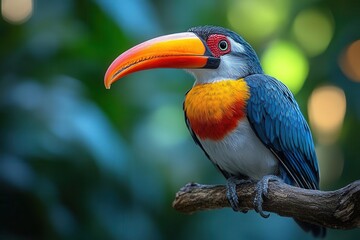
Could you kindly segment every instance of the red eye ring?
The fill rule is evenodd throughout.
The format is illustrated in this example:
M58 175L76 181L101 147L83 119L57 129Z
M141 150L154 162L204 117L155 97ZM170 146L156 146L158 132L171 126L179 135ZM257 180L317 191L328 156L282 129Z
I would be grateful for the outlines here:
M220 57L230 52L231 50L231 44L229 40L225 35L217 34L213 34L209 36L207 40L207 44L210 50L215 57Z

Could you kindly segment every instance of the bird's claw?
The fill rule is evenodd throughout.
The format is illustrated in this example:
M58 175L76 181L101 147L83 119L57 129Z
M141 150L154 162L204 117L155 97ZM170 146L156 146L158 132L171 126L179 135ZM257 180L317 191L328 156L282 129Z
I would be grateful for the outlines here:
M251 180L248 180L240 179L233 177L231 177L227 179L226 189L226 195L229 203L233 210L237 212L238 211L240 210L239 201L239 199L237 193L236 187L238 184L242 184L251 182ZM247 213L247 210L241 210L241 212L246 213Z
M264 213L264 212L262 208L263 201L263 197L268 197L268 185L269 181L278 181L281 179L276 176L272 175L269 175L265 176L257 183L256 188L256 192L254 200L254 208L256 212L260 214L263 218L267 218L271 215Z

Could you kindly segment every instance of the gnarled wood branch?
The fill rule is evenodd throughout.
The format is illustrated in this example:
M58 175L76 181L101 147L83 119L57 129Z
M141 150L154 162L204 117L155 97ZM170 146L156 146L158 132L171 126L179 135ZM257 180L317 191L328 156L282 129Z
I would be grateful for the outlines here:
M294 187L278 181L273 181L269 182L269 188L268 197L264 199L263 209L266 211L276 213L282 216L293 217L299 220L323 226L328 228L341 229L360 228L360 179L340 189L333 191L328 191L310 190ZM197 211L216 209L222 208L230 206L226 198L226 187L222 185L203 185L195 183L189 183L179 190L173 203L173 207L178 211L185 213L193 213ZM237 186L237 192L242 210L250 210L254 209L253 201L255 194L256 183L245 183Z

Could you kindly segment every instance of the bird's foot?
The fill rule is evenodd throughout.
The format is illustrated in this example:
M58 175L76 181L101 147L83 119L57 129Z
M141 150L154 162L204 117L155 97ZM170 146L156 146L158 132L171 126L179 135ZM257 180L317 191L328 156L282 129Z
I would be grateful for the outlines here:
M261 215L262 217L267 218L271 215L269 214L265 214L262 208L263 201L263 197L268 197L268 185L269 181L280 181L282 180L278 177L274 175L266 175L268 176L264 176L260 181L259 180L256 186L256 192L254 200L254 207L255 211Z
M240 211L239 200L237 193L236 186L239 184L249 183L252 181L250 180L239 179L235 177L230 177L227 179L226 190L226 194L228 201L230 205L234 211ZM243 213L247 213L247 210L241 210Z

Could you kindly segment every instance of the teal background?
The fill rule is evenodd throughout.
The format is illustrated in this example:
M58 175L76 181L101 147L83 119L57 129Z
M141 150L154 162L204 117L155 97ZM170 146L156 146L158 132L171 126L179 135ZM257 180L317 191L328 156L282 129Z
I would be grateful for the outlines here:
M181 70L164 69L140 72L126 77L107 90L103 87L103 76L110 62L122 52L138 43L160 35L184 31L193 26L210 24L232 28L228 20L228 13L235 1L146 0L120 1L101 0L75 1L35 0L33 16L23 24L13 24L1 19L0 27L0 235L2 239L312 239L311 235L305 233L290 219L271 214L270 219L264 219L252 211L246 214L235 213L230 209L201 212L191 215L184 215L172 209L171 204L178 189L190 181L208 184L224 184L225 180L193 142L183 121L182 104L185 92L192 86L193 78ZM340 176L320 186L324 189L336 189L360 178L360 147L358 139L360 135L360 84L350 80L340 69L339 60L348 45L360 37L360 3L355 1L283 1L288 7L287 22L283 22L278 30L265 38L249 41L261 56L273 39L287 39L292 41L291 24L297 14L305 9L325 9L331 14L334 25L334 32L329 46L318 56L307 58L310 68L304 86L295 96L303 112L307 117L307 101L313 89L328 84L339 86L346 93L347 109L340 136L335 145L345 158ZM360 229L346 231L329 229L327 239L360 239ZM252 14L257 14L256 8L249 8ZM246 23L247 19L239 17L239 21Z

